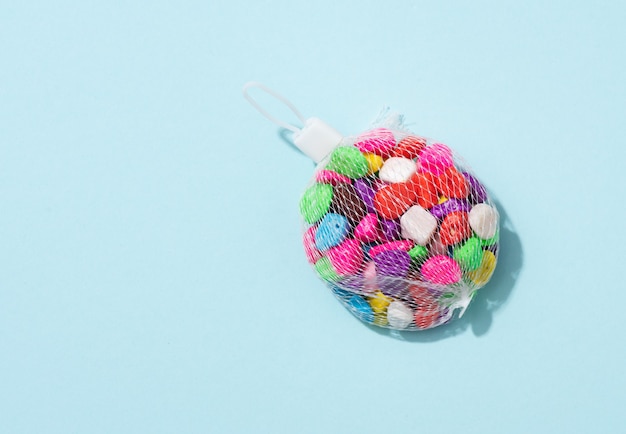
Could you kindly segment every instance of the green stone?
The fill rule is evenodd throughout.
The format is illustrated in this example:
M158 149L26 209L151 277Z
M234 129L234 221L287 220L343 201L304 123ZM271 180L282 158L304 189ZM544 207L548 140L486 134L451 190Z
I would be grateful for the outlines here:
M409 250L408 253L412 260L418 262L422 262L428 255L428 251L426 247L420 245L416 245L416 246Z
M332 266L329 259L326 257L322 257L315 263L314 267L317 272L321 278L327 281L331 282L339 280L340 276L336 272Z
M494 245L494 244L498 243L499 239L499 231L496 231L495 235L491 238L485 240L481 239L481 245L485 247L488 246Z
M300 211L303 218L308 224L313 224L322 218L328 211L332 202L333 192L333 187L329 184L324 184L316 183L305 191L300 202Z
M453 257L464 271L471 271L476 269L480 266L483 256L483 252L480 239L476 237L472 237L464 243L453 250Z
M326 169L332 170L353 179L359 178L364 176L367 174L369 167L367 160L363 154L356 148L352 146L341 146L336 148L331 155L330 160L326 167Z

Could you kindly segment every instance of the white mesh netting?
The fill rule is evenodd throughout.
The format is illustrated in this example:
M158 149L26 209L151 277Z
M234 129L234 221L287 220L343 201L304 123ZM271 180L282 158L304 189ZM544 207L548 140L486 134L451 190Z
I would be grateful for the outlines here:
M420 330L432 328L450 321L456 309L462 315L477 290L489 281L497 263L499 216L484 187L457 155L445 145L402 131L377 128L356 137L344 138L340 145L318 165L312 180L301 199L300 208L303 224L303 242L307 258L316 272L348 310L364 322L398 330Z

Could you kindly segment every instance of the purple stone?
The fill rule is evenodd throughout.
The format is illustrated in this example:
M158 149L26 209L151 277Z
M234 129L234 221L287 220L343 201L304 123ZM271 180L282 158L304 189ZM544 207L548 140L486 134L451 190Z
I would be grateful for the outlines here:
M364 287L364 279L360 276L349 276L342 279L337 284L342 287L342 289L354 292L362 292Z
M368 180L361 179L357 179L354 183L354 187L364 203L368 213L375 213L376 211L374 207L374 198L375 192Z
M401 297L407 290L409 285L409 281L403 278L399 277L377 276L377 283L378 287L385 295L393 297Z
M401 227L399 220L390 220L380 219L380 226L382 234L382 238L386 241L391 241L400 239Z
M448 214L455 211L462 211L469 212L471 208L470 203L463 199L451 198L440 204L434 206L430 209L430 213L439 219L442 219Z
M376 269L377 275L397 277L405 278L410 268L411 259L408 253L402 250L389 250L378 253L374 258Z
M470 189L470 194L469 196L471 201L476 204L485 202L487 198L486 188L478 180L478 179L468 172L461 172L468 182Z

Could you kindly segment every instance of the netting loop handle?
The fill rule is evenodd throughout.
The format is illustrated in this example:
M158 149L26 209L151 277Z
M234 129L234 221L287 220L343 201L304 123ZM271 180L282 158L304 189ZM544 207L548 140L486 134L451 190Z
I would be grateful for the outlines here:
M281 102L289 108L303 124L306 124L306 119L291 102L277 92L258 82L252 81L245 84L242 90L244 96L252 106L258 110L264 117L281 127L296 133L300 132L301 128L298 127L281 120L273 116L259 104L256 100L252 98L248 92L250 88L256 88L260 89Z

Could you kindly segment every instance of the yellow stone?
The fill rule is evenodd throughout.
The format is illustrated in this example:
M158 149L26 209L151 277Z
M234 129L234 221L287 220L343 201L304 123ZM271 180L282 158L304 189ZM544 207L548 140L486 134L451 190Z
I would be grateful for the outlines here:
M380 291L376 291L373 295L369 300L370 305L374 314L374 324L381 326L385 326L388 324L386 311L388 307L393 300L393 299L385 295Z
M387 322L386 314L375 314L374 317L374 324L380 326L384 326L388 325L388 320Z
M383 165L384 161L382 157L378 155L370 153L365 153L364 155L369 167L368 174L372 174L378 172Z
M438 205L439 204L441 204L447 201L449 199L443 196L442 195L439 199Z
M467 276L476 286L481 287L485 285L490 279L495 269L497 260L494 254L490 251L485 251L480 265L476 270L467 273Z
M375 314L381 314L386 312L387 308L393 299L385 295L380 291L376 291L370 299L369 302L372 309Z

